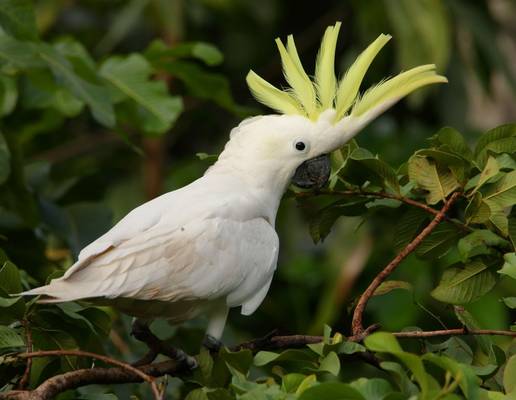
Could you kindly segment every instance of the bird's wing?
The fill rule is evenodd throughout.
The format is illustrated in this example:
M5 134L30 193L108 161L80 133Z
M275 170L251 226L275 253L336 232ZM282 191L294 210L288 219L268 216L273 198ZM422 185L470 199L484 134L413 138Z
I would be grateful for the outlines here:
M206 300L226 298L229 306L236 306L251 300L269 281L274 271L278 245L277 235L269 223L262 218L257 218L243 221L220 217L197 219L171 230L166 226L158 224L119 244L108 251L93 258L85 267L79 268L60 279L54 280L47 286L33 290L27 294L44 294L58 301L64 301L95 297L112 298L131 298L145 300L156 300L172 302L182 300Z

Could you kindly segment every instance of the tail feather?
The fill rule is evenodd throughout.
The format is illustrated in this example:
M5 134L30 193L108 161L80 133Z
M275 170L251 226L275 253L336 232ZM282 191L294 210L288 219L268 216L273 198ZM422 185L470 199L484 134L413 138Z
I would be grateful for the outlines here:
M57 303L77 300L94 297L91 293L91 291L85 290L78 290L77 285L71 285L70 283L63 280L53 280L47 285L43 286L19 293L20 296L44 296L38 300L38 303Z

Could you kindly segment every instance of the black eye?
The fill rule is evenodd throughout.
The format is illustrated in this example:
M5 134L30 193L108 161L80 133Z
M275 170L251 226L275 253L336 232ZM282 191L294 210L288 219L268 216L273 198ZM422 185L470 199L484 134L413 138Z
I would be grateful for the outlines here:
M299 141L295 143L295 148L300 151L301 151L305 150L306 146L304 142Z

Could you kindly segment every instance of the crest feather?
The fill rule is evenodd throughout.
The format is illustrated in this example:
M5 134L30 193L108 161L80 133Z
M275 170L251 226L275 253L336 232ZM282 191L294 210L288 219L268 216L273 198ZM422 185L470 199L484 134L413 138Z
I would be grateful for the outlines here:
M289 46L289 50L287 50L281 40L277 37L276 42L281 57L284 76L291 87L294 95L301 104L309 117L311 118L315 118L316 108L316 99L313 84L303 68L292 37L287 45Z
M373 60L386 43L391 39L390 35L381 34L378 38L363 51L348 70L340 81L336 97L336 103L335 108L337 112L336 118L337 120L342 118L352 105L356 98L361 84L366 73Z
M325 31L317 57L314 82L310 78L305 71L297 51L292 35L288 35L286 47L280 39L275 39L281 57L284 75L291 88L280 90L263 79L251 70L246 78L249 87L254 97L263 104L283 114L298 114L314 120L327 109L335 108L335 123L347 115L358 117L368 113L368 117L373 118L404 96L425 85L448 82L446 78L437 74L433 64L416 67L384 81L369 89L359 97L360 86L366 73L372 62L379 52L390 39L390 35L382 34L360 54L341 80L337 82L334 69L336 45L341 23L337 22L334 26L329 26Z
M333 26L329 26L325 31L317 57L315 71L315 85L317 89L317 94L322 110L328 109L333 107L333 103L337 89L337 82L334 69L336 45L341 24L342 23L338 22Z
M420 87L434 83L447 83L447 78L436 74L436 67L433 63L413 68L398 75L382 82L366 91L362 97L356 102L351 113L354 116L359 116L387 102L394 102Z
M304 112L301 106L297 100L287 92L281 90L272 85L254 72L251 69L246 78L246 81L250 89L252 94L259 102L283 114L303 114Z

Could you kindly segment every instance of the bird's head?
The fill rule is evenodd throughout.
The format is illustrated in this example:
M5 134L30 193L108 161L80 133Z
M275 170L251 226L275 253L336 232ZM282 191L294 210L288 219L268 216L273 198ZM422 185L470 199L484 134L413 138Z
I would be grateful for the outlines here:
M233 132L222 158L238 153L241 159L258 163L286 182L292 178L293 183L304 188L320 188L327 182L330 172L329 154L338 149L351 139L366 125L403 97L425 85L447 82L446 78L437 74L433 64L418 66L379 83L360 95L359 90L366 71L380 50L390 39L389 35L381 35L362 52L340 80L336 78L334 70L336 44L341 23L326 29L317 58L314 77L310 78L303 68L292 35L288 36L286 46L280 39L276 39L283 66L283 71L290 88L283 90L276 88L251 70L247 77L248 85L255 99L280 113L255 117L243 121Z

